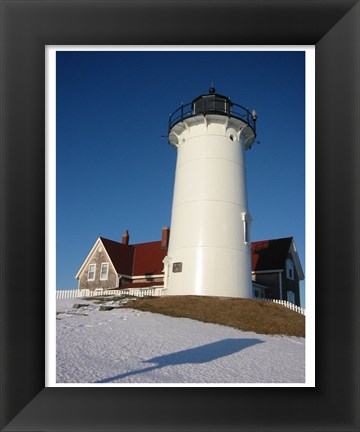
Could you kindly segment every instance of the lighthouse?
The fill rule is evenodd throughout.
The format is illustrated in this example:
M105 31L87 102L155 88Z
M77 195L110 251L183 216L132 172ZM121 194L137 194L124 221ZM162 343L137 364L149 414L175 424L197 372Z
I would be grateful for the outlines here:
M188 104L183 104L171 114L169 120L168 139L170 144L177 149L177 157L168 252L164 260L165 286L167 295L199 295L252 298L250 225L252 219L248 209L244 150L250 149L256 136L256 112L231 101L229 97L216 93L215 88L211 87L208 94L201 95Z

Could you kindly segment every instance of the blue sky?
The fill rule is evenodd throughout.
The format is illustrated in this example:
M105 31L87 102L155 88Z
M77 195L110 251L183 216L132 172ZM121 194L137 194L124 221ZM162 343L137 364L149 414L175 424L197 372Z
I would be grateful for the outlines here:
M120 51L57 51L56 67L56 241L57 289L77 288L75 275L99 235L119 241L125 229L129 230L131 243L160 240L162 226L170 226L172 198L177 151L167 143L167 131L169 114L201 94L207 93L212 81L217 92L227 96L234 102L253 109L258 113L257 128L257 142L246 154L249 210L253 218L251 237L252 241L293 236L295 240L304 271L305 267L305 53L301 51L186 51Z

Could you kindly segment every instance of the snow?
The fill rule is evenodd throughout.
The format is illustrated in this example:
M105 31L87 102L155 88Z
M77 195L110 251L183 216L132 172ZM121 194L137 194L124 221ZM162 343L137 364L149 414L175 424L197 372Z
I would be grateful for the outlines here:
M204 323L185 318L175 318L138 310L120 308L107 311L99 311L99 305L92 301L77 299L57 300L56 309L58 313L56 321L56 383L95 383L99 384L144 383L233 383L305 383L305 338L277 335L265 335L243 331L215 324ZM76 303L88 305L77 309L71 308Z

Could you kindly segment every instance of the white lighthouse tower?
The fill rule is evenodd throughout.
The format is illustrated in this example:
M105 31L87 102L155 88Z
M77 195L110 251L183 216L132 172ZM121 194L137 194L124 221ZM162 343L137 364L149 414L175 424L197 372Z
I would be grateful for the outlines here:
M182 104L169 118L169 143L177 149L177 160L173 200L170 237L168 253L164 260L166 295L201 295L252 298L250 226L251 217L248 211L244 151L250 148L256 136L256 113L234 103L227 97L216 93L212 86L209 93L198 97L188 104Z

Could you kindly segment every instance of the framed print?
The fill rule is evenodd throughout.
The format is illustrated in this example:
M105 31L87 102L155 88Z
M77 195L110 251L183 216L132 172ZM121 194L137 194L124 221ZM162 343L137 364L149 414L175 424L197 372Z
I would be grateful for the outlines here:
M90 1L30 1L24 2L2 1L1 66L1 311L1 428L5 431L31 430L156 431L327 430L342 431L359 430L359 345L359 293L359 223L359 59L359 32L360 10L358 1L324 1L249 2L239 1L208 2ZM220 46L247 45L315 45L315 267L316 343L315 388L229 388L225 387L107 388L54 388L45 386L45 284L48 270L46 253L45 150L45 48L52 45L203 45Z
M47 217L47 226L56 219L56 226L47 233L47 259L57 271L47 270L46 386L172 386L314 386L314 277L306 264L306 310L297 309L296 314L271 303L258 303L269 298L283 302L293 293L293 303L286 306L305 309L305 284L302 267L305 263L305 164L308 176L307 234L314 230L313 202L314 162L314 48L294 46L219 47L199 46L46 46L46 82L57 83L46 90L47 123L58 125L47 129L46 151L57 157L47 158L47 209L56 196L56 218ZM185 340L180 334L184 320L170 318L163 331L149 329L162 318L153 314L156 323L145 322L150 316L141 315L137 337L133 315L117 308L110 313L97 315L100 299L83 299L78 317L60 312L74 305L74 296L82 298L106 293L105 302L112 296L121 296L115 302L128 301L123 295L161 295L160 304L172 302L177 309L183 300L187 318L193 317L189 302L214 319L221 309L231 307L236 296L238 305L233 312L224 309L216 322L253 315L239 311L242 306L261 308L254 314L263 327L253 334L230 330L221 335L209 326L186 331ZM184 123L177 121L182 108L188 121L208 121L202 140L206 145L198 146L188 138L185 144L169 145L176 135L162 135L168 126L168 111L175 98L188 100L202 88L209 70L217 85L214 96L202 95L193 111L189 102L171 116L172 130ZM244 132L225 125L234 120L236 129L252 114L234 101L242 99L256 108L254 117L262 117L248 139ZM270 310L278 311L275 320L279 323L285 313L291 313L282 332L290 336L307 336L295 340L273 335L268 341L263 333L276 330L269 324ZM183 190L181 204L175 204L170 212L173 185ZM306 261L314 262L313 236L308 234ZM257 300L246 302L239 298L254 298L252 278L256 278ZM258 352L269 361L257 365ZM255 342L244 351L243 340ZM190 157L187 171L180 161ZM286 276L282 271L290 249ZM129 350L129 346L140 341L141 347ZM269 363L284 365L270 371ZM101 268L111 260L103 278ZM246 140L248 151L238 151ZM210 125L221 128L211 135ZM97 348L105 344L107 355ZM246 213L246 194L251 204ZM256 274L246 265L251 260ZM252 331L253 318L245 328ZM198 114L205 106L209 114ZM191 83L185 77L191 69ZM234 321L232 327L245 329ZM239 208L245 218L239 221ZM156 364L144 369L153 359ZM283 346L271 350L277 342ZM108 363L109 358L122 360ZM210 146L210 135L216 140ZM69 324L75 330L68 334ZM98 330L96 338L89 334ZM216 359L209 354L216 350ZM175 214L177 208L186 210Z

